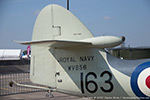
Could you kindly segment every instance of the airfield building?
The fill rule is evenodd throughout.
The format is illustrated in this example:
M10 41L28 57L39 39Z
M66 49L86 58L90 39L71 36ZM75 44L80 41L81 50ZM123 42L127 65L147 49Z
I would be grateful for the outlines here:
M21 58L21 49L0 49L0 61L9 60L20 60Z

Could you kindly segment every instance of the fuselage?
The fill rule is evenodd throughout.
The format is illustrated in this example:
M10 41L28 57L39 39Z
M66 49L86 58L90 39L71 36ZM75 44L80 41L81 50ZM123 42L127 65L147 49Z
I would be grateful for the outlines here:
M67 93L71 93L75 95L91 97L97 98L101 98L105 99L111 97L110 98L114 97L118 98L123 99L130 97L134 98L138 98L136 92L135 94L134 88L132 84L136 84L136 81L133 81L130 79L135 78L133 74L138 66L143 63L150 61L149 59L141 60L131 60L133 61L126 60L122 60L112 56L104 51L105 50L93 49L77 49L71 50L73 49L69 50L56 50L56 58L58 61L58 65L56 65L59 73L56 80L57 86L58 91L62 91ZM70 59L71 60L66 60L66 59Z

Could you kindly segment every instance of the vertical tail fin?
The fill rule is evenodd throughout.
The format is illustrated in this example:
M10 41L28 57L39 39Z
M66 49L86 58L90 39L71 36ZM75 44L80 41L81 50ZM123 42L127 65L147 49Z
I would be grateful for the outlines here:
M89 38L93 37L93 36L87 28L81 23L79 19L74 16L71 12L60 6L56 5L48 5L42 10L38 16L34 27L32 40L40 40L57 39L62 39L79 40Z
M67 39L72 40L79 40L93 37L93 36L87 28L82 24L78 18L77 18L70 12L64 8L60 6L56 5L48 5L40 12L35 23L34 29L33 32L32 41L45 40L59 39L63 40ZM34 46L34 44L31 48L31 56L32 54L31 61L31 68L30 77L32 82L55 87L56 86L55 77L55 66L56 60L53 56L53 55L51 54L55 52L54 48L37 46L38 45Z

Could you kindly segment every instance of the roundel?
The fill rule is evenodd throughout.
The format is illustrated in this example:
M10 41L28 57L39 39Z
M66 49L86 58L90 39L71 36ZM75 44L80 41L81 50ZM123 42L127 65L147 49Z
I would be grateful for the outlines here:
M133 91L136 95L136 96L144 98L142 97L150 97L150 62L146 62L142 64L137 67L133 72L131 78L131 87Z

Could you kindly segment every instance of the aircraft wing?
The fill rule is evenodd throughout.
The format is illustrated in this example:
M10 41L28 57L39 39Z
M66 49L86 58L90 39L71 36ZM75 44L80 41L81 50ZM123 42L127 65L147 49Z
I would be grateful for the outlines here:
M47 47L63 48L75 47L88 46L93 45L89 42L77 41L63 40L44 40L40 41L27 41L23 42L19 41L13 41L24 45L33 45Z

